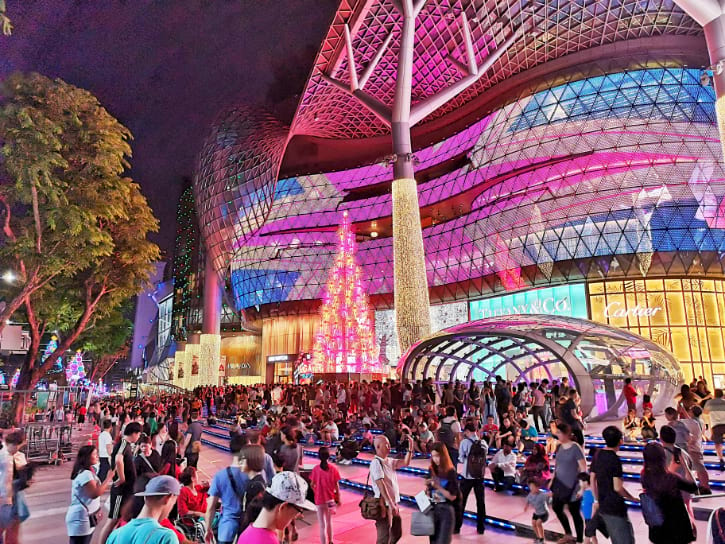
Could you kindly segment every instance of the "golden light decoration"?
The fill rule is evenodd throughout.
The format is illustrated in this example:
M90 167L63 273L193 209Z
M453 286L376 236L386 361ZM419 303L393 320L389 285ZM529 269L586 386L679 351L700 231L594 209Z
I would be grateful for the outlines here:
M429 297L418 199L416 179L406 178L394 180L392 184L394 266L394 302L396 313L396 324L401 353L405 352L412 344L430 333Z

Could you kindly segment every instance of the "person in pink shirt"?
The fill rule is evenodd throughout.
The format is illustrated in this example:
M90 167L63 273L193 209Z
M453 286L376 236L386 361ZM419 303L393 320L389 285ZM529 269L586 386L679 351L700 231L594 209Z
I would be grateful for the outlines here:
M317 507L306 499L308 484L300 475L289 471L284 471L276 474L271 483L262 496L253 500L247 507L252 511L258 511L257 515L250 516L254 521L243 531L236 544L279 544L277 533L282 531L295 519L299 518L306 510L315 511Z
M320 544L333 544L333 532L331 516L336 505L340 506L340 497L339 484L340 476L338 470L334 465L329 465L328 460L330 455L327 447L320 447L319 452L320 465L314 467L310 476L310 485L314 491L315 501L317 508L317 516L319 524L320 536Z

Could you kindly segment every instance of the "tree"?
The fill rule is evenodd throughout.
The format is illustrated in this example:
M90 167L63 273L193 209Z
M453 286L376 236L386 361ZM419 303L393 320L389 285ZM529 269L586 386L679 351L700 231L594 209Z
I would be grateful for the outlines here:
M0 135L2 159L0 166L0 205L3 235L0 239L0 262L11 262L19 277L18 285L7 289L8 306L0 316L0 327L15 311L22 309L30 329L31 343L20 371L17 389L31 389L64 352L82 341L83 333L111 318L124 302L141 291L148 282L160 253L158 246L147 239L147 234L158 231L158 223L136 183L123 175L128 165L130 132L106 111L91 94L59 80L52 80L37 74L11 76L0 88L4 100L0 105ZM38 357L40 340L45 330L59 330L60 339L57 349L42 361ZM23 408L16 397L16 417Z
M0 262L12 269L17 279L14 285L0 284L0 295L6 297L6 307L0 314L0 332L7 321L21 306L26 298L59 277L73 275L112 253L114 244L108 224L130 219L125 201L132 180L123 177L131 152L129 131L103 108L92 94L58 79L53 80L38 74L13 74L0 86Z
M360 270L355 261L355 240L349 217L345 212L343 222L338 231L339 249L329 274L321 311L321 326L316 332L310 370L315 373L380 372L380 368L374 336L370 307L365 293Z
M11 22L9 18L6 14L6 5L5 0L0 0L0 29L5 36L10 36L12 32L12 26Z

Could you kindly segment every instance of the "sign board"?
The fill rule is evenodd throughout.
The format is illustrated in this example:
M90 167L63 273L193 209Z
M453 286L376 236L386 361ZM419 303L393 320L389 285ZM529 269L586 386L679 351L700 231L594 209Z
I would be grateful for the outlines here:
M292 360L293 356L289 354L282 354L278 355L272 355L267 357L267 362L270 363L287 362L291 360Z
M195 376L199 374L199 358L196 354L192 356L191 375Z
M573 317L587 319L588 314L586 294L584 284L573 284L532 290L470 302L471 321L493 317L512 315L542 314Z

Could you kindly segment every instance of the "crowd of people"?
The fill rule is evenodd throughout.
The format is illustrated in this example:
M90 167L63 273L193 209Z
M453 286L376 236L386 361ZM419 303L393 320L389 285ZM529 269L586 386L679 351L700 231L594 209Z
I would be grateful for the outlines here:
M491 383L450 383L438 389L431 379L407 384L397 382L201 387L187 395L161 395L140 400L104 399L91 405L85 417L102 430L93 444L80 448L71 472L72 490L66 522L71 544L89 544L95 532L95 542L116 544L205 542L263 544L298 541L297 520L306 510L316 510L320 544L334 543L333 515L341 503L338 465L348 464L367 448L376 453L370 463L369 482L377 506L367 518L375 521L377 544L393 544L403 535L397 470L409 464L415 454L429 458L429 475L420 484L431 505L424 515L431 519L430 543L447 544L461 528L468 499L473 490L478 534L486 531L485 479L490 475L496 493L524 496L537 542L542 542L551 508L565 533L560 542L597 542L597 534L607 536L614 544L635 542L625 500L639 500L624 485L622 464L616 452L624 440L639 440L644 446L641 485L653 508L643 508L651 542L688 543L696 538L690 496L710 492L703 460L703 436L714 440L721 465L725 404L722 389L704 396L702 385L685 386L665 415L667 422L657 428L648 403L627 402L629 411L622 428L610 425L602 431L603 446L584 452L585 421L579 407L581 398L567 379L513 384L500 378ZM198 471L203 425L229 421L230 463L207 478ZM321 442L319 462L311 472L303 470L303 445ZM628 422L649 417L654 435L628 435Z

